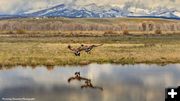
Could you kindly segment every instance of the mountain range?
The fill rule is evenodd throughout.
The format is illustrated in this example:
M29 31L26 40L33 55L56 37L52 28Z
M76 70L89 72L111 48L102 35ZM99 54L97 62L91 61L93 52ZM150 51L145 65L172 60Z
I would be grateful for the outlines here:
M11 15L0 15L0 18L17 17L59 17L78 18L108 18L127 17L150 17L171 18L180 19L180 11L179 11L175 9L169 9L165 7L158 7L154 9L150 9L143 7L138 7L134 5L127 4L122 7L119 7L107 5L103 6L99 6L95 4L91 4L83 6L82 6L59 4L60 5L58 5L47 8L38 10L30 10L25 12L21 12L17 14Z

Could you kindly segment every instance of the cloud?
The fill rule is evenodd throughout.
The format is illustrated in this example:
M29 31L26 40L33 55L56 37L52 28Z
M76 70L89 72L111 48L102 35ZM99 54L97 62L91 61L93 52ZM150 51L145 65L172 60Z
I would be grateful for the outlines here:
M13 14L21 12L30 10L46 8L51 6L53 5L57 5L63 3L69 5L75 4L78 5L86 5L92 3L96 3L98 5L108 5L121 6L125 4L126 2L130 2L139 5L144 5L146 7L151 8L155 8L159 6L163 7L174 8L180 10L180 0L148 0L150 1L144 0L1 0L0 3L0 14Z
M29 10L30 9L34 9L43 8L47 6L48 4L49 3L44 1L46 0L2 0L4 1L0 1L0 13L5 13L12 14L20 12Z

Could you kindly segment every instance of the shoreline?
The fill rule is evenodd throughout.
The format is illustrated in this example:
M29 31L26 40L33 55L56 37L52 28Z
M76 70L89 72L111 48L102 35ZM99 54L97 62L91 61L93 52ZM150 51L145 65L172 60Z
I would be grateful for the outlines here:
M7 69L9 68L4 68L5 67L13 68L14 67L35 67L33 68L38 67L44 67L42 66L49 67L47 68L53 67L53 68L57 66L62 66L66 67L69 66L85 66L93 64L104 65L105 64L120 65L138 65L142 64L149 65L154 65L163 66L173 64L180 64L180 60L179 62L171 62L167 61L169 62L144 62L130 63L109 63L111 62L96 63L94 62L86 64L80 64L82 63L78 64L63 64L59 65L61 64L57 65L49 65L41 64L37 65L29 64L30 65L26 64L28 65L21 64L17 64L11 65L7 64L9 65L0 64L0 70L2 69L4 69L2 68Z

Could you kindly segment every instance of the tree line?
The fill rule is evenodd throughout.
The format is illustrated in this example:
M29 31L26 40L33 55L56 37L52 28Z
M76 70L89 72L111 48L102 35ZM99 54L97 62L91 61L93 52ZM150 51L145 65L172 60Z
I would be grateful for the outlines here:
M149 21L143 22L131 22L113 23L105 23L107 24L101 23L81 23L83 22L79 23L70 22L66 23L61 21L50 21L46 22L26 21L20 21L16 20L18 21L0 21L0 30L3 31L9 31L20 30L37 31L47 31L51 30L58 31L105 31L109 30L116 31L121 31L125 30L134 31L153 31L157 30L170 31L179 31L180 29L180 23L172 22L168 22L158 23Z

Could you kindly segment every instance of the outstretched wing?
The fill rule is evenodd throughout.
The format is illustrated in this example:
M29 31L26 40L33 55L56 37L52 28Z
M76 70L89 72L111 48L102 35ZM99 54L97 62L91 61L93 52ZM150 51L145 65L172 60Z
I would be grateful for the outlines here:
M81 87L82 89L88 87L86 85L82 85Z
M70 81L76 79L74 77L70 77L68 80L68 83L72 82Z
M81 77L80 76L80 80L90 81L89 80L89 79Z
M81 50L77 48L78 49L73 48L69 45L68 44L68 49L72 51L76 56L80 56L80 51L83 51Z
M74 49L69 45L68 44L68 49L72 51L74 51Z
M99 90L103 91L103 88L101 87L93 87L96 89L101 89Z
M98 47L104 45L102 44L98 45L91 45L94 47Z

